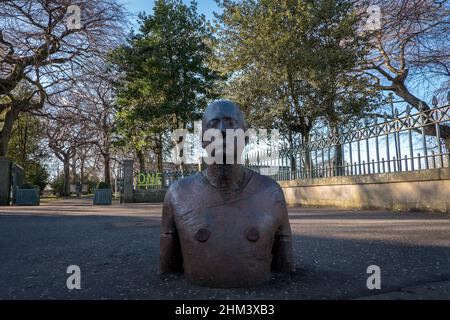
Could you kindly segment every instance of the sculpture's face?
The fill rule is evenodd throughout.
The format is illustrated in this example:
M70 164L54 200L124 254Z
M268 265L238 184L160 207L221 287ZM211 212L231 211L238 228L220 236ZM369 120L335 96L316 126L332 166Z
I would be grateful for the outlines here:
M226 156L232 153L234 164L237 163L237 158L239 158L242 152L244 145L239 145L239 143L243 144L246 142L243 142L238 139L233 139L232 142L227 142L227 133L234 132L235 134L239 134L239 132L234 130L241 129L244 133L246 129L245 119L243 114L237 105L229 101L224 100L220 100L209 105L204 114L202 124L202 134L211 129L220 131L222 134L223 142L223 146L222 150L217 149L213 150L209 156L213 157L217 156L222 158L224 163L230 164ZM203 148L206 148L212 141L203 141Z

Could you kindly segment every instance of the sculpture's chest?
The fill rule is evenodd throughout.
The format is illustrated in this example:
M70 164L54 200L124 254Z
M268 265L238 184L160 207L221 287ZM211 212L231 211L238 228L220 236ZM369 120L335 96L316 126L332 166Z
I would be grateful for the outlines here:
M247 199L240 201L209 206L194 210L182 215L175 215L175 221L180 240L183 257L183 265L186 275L192 282L217 286L237 286L254 285L266 281L270 276L270 268L272 257L272 248L275 234L279 226L277 216L276 207L262 200L258 202Z
M247 242L254 243L266 241L271 241L277 228L277 214L275 206L268 204L263 201L258 202L248 201L238 201L209 206L194 210L183 215L176 215L175 220L180 237L184 241L196 243L205 243L209 242L218 245L225 241L229 246L235 242L242 244Z

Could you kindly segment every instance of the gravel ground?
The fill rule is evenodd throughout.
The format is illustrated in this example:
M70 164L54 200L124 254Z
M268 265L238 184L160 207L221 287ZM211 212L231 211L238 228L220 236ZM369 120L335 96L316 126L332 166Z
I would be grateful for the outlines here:
M450 299L450 216L443 214L415 213L398 213L374 211L348 211L325 209L291 208L289 214L294 237L294 252L297 270L293 275L274 274L270 282L260 287L243 289L214 289L188 285L181 275L161 276L156 273L159 255L159 230L161 205L141 204L102 206L91 206L89 200L44 202L38 207L0 207L0 299L354 299L358 298L409 299ZM367 290L366 281L369 276L366 272L368 265L378 265L381 269L381 290ZM81 270L81 290L69 290L66 286L68 265L78 265ZM420 288L416 290L408 290L404 288Z

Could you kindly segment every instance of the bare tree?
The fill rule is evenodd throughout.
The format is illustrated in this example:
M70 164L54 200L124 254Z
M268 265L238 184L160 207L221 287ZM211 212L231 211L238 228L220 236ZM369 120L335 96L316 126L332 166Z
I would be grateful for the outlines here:
M425 100L412 92L410 86L418 80L423 89L424 81L431 80L440 80L446 92L449 88L450 71L450 6L448 1L444 0L384 0L370 2L381 7L381 28L372 32L372 48L363 67L365 74L374 80L379 90L390 91L403 99L414 108L420 111L429 111L431 108ZM450 127L441 125L441 135L450 150ZM437 135L434 126L426 126L426 135Z
M92 73L84 77L83 81L80 82L77 89L72 92L73 97L72 102L80 106L81 116L80 120L86 124L86 129L90 131L93 137L90 144L94 145L103 158L103 179L107 184L111 184L111 168L112 146L114 123L114 118L115 110L113 106L114 98L114 92L113 87L114 75L109 73L100 63L97 69L93 70Z
M69 89L69 83L74 81L83 74L85 67L93 57L102 57L121 40L122 36L122 27L125 17L123 7L113 0L77 0L75 6L71 6L74 2L70 0L2 0L0 4L0 114L4 114L3 126L0 132L0 156L6 155L11 129L20 112L34 112L41 109L49 98ZM28 95L17 95L17 87L22 83L31 88ZM80 14L79 27L76 22L78 16L77 7Z
M77 148L76 157L77 161L79 164L79 176L80 184L83 185L86 181L86 169L88 165L88 161L89 159L94 157L91 145L87 144L83 144Z
M71 166L79 148L88 144L92 138L84 123L79 121L80 116L75 113L67 111L69 109L64 109L55 115L54 119L47 121L46 128L46 134L49 148L53 151L54 155L62 162L63 166L64 177L63 196L69 196L70 176L70 172Z

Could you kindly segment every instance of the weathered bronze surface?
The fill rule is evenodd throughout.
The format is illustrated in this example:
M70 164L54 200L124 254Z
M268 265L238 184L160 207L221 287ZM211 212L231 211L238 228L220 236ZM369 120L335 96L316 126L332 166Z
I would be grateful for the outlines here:
M169 187L164 201L160 241L160 273L183 272L190 283L215 287L243 287L259 285L270 279L271 271L284 272L294 272L291 233L284 196L280 187L274 180L253 172L234 162L234 164L211 164L203 172L180 180ZM239 107L229 101L222 100L212 103L206 110L203 119L203 131L210 128L220 129L225 136L225 129L246 129L245 119Z

